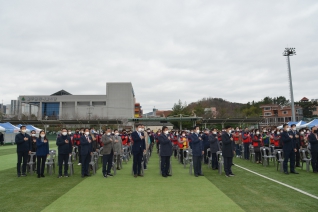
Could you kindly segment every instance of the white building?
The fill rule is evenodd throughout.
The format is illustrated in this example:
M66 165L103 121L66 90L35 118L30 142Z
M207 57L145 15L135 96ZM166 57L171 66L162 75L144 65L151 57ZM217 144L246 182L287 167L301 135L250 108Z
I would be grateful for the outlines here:
M113 82L111 83L106 83L106 95L72 95L66 91L62 90L51 95L19 95L17 103L17 110L20 118L22 114L28 115L35 114L39 120L44 119L58 119L62 120L77 119L115 119L132 118L134 117L135 97L133 88L131 82Z

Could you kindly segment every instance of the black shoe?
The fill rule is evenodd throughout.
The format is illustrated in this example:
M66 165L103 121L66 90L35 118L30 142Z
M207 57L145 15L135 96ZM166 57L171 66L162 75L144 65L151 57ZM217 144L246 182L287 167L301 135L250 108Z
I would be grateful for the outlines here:
M134 178L137 178L137 175L134 175Z
M46 176L43 174L41 174L41 177L44 178Z
M289 173L296 174L300 174L298 172L294 171Z
M196 175L195 173L195 177L198 177L197 173Z
M172 175L171 174L167 174L165 175L171 177Z
M26 174L22 174L21 177L26 177L27 175Z
M228 175L231 177L236 176L233 174L234 173Z
M21 174L17 174L17 177L21 177Z
M81 175L81 178L84 178L85 176L86 175Z
M108 173L107 175L108 177L112 177L114 176L110 173Z
M67 178L70 176L67 174L65 175L63 176Z
M199 176L204 176L204 174L199 174Z
M58 175L57 179L58 178L62 178L62 175Z
M229 175L225 175L227 177L231 177Z
M288 172L284 172L284 174L288 175L289 173Z
M107 178L107 174L104 174L103 177L106 178Z
M163 175L161 176L167 178L167 175Z
M40 178L41 176L42 175L38 174L37 178Z
M143 174L138 174L138 176L143 177Z
M91 177L91 174L85 174L87 175L83 175L87 177Z
M212 168L212 170L216 170L218 168Z

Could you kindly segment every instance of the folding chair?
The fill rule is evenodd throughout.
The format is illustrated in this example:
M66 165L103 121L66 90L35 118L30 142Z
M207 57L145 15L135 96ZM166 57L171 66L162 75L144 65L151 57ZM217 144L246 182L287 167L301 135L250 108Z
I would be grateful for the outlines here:
M277 166L277 172L278 170L278 166L280 166L280 172L283 172L283 160L284 162L283 154L283 150L281 149L278 149L274 150L274 155L276 156Z
M208 163L208 168L211 168L212 170L212 154L210 150L210 148L207 149Z
M222 155L222 151L219 151L215 154L217 154L218 164L218 171L221 176L222 172L224 164L224 160Z
M250 157L250 161L254 163L256 162L255 153L254 148L251 144L249 147Z
M244 143L240 144L241 153L240 158L243 159L244 159L244 144L242 144Z
M306 163L306 171L309 172L310 170L311 157L311 153L309 149L301 149L299 150L301 154L299 155L301 156L302 168L303 170L303 164Z
M33 175L35 163L33 159L34 159L34 157L36 154L36 152L32 152L28 155L30 156L30 160L27 164L27 172L30 172L30 175Z
M56 150L50 150L49 153L49 158L48 158L46 163L45 161L45 165L47 166L47 173L51 175L52 175L53 171L55 174L55 164Z
M74 153L73 151L72 155L69 156L68 165L68 167L71 177L74 173L74 166L72 160L72 159L73 153L76 154L75 151Z
M92 169L93 170L93 174L95 175L97 170L96 167L95 156L99 154L96 152L94 152L91 156L91 160L89 164L89 165Z

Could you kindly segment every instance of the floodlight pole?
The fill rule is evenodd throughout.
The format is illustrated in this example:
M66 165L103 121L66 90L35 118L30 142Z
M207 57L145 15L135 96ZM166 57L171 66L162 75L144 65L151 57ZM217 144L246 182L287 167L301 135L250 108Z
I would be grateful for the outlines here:
M292 120L290 121L294 122L296 121L295 114L294 97L293 92L292 79L290 63L290 59L289 56L291 56L296 55L295 48L285 48L283 55L283 56L287 56L288 73L289 79L290 94L291 102L292 118Z

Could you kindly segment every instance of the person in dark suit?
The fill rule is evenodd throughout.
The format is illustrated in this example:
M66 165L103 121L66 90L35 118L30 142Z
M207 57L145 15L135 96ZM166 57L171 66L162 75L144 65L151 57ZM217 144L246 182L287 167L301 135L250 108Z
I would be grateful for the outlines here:
M191 139L191 146L192 150L193 160L194 176L196 177L201 176L205 176L202 174L201 167L202 156L204 153L204 148L202 139L200 135L199 134L200 132L199 127L195 126L193 130L194 130L193 134L190 135Z
M291 132L288 124L284 124L283 127L283 131L281 135L281 142L283 143L283 147L284 159L283 164L284 174L289 174L287 165L288 161L289 159L290 161L290 173L296 174L300 174L299 173L295 171L295 152L297 151L296 148L293 138L294 138L293 132Z
M146 154L146 150L144 133L142 131L142 124L138 124L137 126L137 130L132 133L131 136L131 137L133 141L132 149L133 157L133 168L134 176L136 179L137 175L143 177L143 176L141 173L141 166L143 155L144 154Z
M3 146L4 146L4 136L2 132L0 132L0 145Z
M89 173L89 164L93 150L92 149L92 138L90 135L89 128L85 128L84 133L80 138L81 152L80 151L82 162L82 170L81 177L83 178L86 176L91 176Z
M168 127L164 126L162 128L162 132L163 132L158 138L160 145L160 151L159 153L161 157L161 172L163 177L171 176L169 172L170 164L170 158L172 154L172 146L171 137L169 136Z
M103 169L102 171L105 178L114 176L111 173L112 164L113 160L114 151L114 138L111 134L111 129L109 128L108 127L105 133L102 137L103 148L101 154L102 152L103 158ZM106 166L107 164L107 168L106 170Z
M202 134L202 139L204 150L204 163L207 164L208 164L208 162L210 155L209 156L207 151L210 146L209 137L210 136L209 131L208 129L205 129L203 135Z
M300 136L299 132L296 131L296 126L297 125L293 124L291 126L291 133L293 136L293 141L295 144L296 151L295 153L295 157L296 167L300 167L300 151L299 153L300 145Z
M48 154L49 156L49 142L45 134L45 131L41 130L39 134L40 135L38 139L37 137L36 143L37 147L36 151L37 163L37 170L38 178L42 177L46 177L44 175L45 163L47 156Z
M62 173L63 161L64 163L64 177L69 177L68 172L68 166L69 154L70 156L72 152L72 148L71 139L67 133L67 129L63 127L61 135L57 138L56 144L58 147L58 157L59 173L58 178L60 178L62 177Z
M26 133L26 127L24 126L20 126L20 133L15 136L15 142L17 145L17 153L18 157L17 168L17 175L18 177L22 176L26 176L26 167L29 153L31 153L32 146L31 141L31 137L27 134ZM21 172L21 162L22 164L22 175Z
M231 126L227 126L222 134L222 155L224 159L224 169L226 177L230 177L235 176L231 169L232 163L233 165L234 148L234 144L231 132Z
M217 151L220 151L220 147L217 135L217 129L213 128L212 127L211 132L212 132L210 136L209 134L210 149L212 156L212 169L214 170L218 169L218 164L217 155Z
M312 165L313 173L318 173L318 146L317 131L317 127L312 127L311 131L313 132L308 136L308 142L310 143L311 149L311 153L312 157L311 161Z

